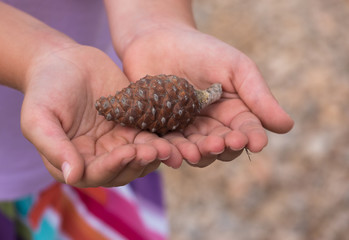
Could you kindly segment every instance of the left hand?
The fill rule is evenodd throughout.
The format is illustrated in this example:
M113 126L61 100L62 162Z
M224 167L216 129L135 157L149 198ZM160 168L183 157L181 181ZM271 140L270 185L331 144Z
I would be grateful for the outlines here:
M224 93L221 100L211 105L201 112L193 124L187 127L183 133L175 132L163 136L176 146L186 160L192 165L203 167L208 165L217 159L229 162L239 156L245 147L252 152L260 152L266 145L268 140L265 129L278 133L286 133L293 127L293 121L280 106L272 95L267 85L256 66L248 57L233 47L215 38L200 32L190 27L179 26L171 28L161 28L138 35L127 47L122 56L125 73L131 81L135 81L147 74L151 75L162 74L173 74L187 79L197 88L204 89L217 82L222 84Z
M47 54L37 56L28 71L21 117L21 125L23 133L34 145L40 153L47 169L56 180L79 187L110 187L124 185L157 169L161 161L166 160L168 165L175 167L181 164L182 157L176 148L170 143L154 134L144 131L123 127L113 122L108 122L102 117L98 115L94 105L96 99L107 94L112 90L120 90L130 84L122 72L106 54L97 49L73 43L68 47L61 47L48 50Z

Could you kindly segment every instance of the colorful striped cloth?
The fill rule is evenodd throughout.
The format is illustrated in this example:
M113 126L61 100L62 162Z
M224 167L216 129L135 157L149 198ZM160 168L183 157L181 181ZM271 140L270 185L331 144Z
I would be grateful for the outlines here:
M142 194L142 181L137 181L133 183L122 187L114 188L91 188L81 189L69 186L64 184L56 183L44 191L37 195L23 198L14 202L4 202L0 203L0 240L28 239L49 240L53 239L94 240L112 239L113 240L123 239L142 240L161 240L166 239L167 231L167 225L165 217L156 195L148 194L145 190Z

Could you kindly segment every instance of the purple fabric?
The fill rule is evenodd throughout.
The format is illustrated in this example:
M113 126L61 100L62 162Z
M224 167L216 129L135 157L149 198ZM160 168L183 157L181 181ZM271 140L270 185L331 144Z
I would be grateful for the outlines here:
M13 222L11 222L7 216L3 215L1 211L0 212L0 239L5 240L16 240L16 233L15 228Z
M44 22L50 26L64 33L72 38L79 43L96 47L104 51L121 67L121 62L114 53L112 44L110 38L108 21L103 2L102 0L20 0L0 0L13 6L31 15Z
M162 185L161 176L156 172L155 172L148 174L146 177L137 179L130 183L132 189L135 191L136 195L142 199L146 199L150 202L156 203L154 204L161 207L164 207L162 196L163 195L162 188L163 190Z
M45 168L35 148L22 136L20 128L20 111L23 95L16 91L0 85L0 201L11 200L22 197L29 194L34 194L48 186L54 181ZM2 1L22 10L43 21L52 27L67 34L79 43L97 47L108 54L121 67L120 61L115 55L110 38L107 19L102 0L9 0ZM143 178L132 184L135 191L159 204L161 203L161 190L158 176L154 173L148 177Z
M26 140L22 135L20 127L20 108L23 97L21 93L12 89L0 85L0 171L0 200L10 200L33 192L37 192L52 182L53 180L45 168L38 153L29 141Z

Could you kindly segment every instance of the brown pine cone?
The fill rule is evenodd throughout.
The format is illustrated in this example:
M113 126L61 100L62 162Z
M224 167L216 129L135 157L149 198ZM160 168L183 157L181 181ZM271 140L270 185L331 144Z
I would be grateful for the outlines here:
M206 90L201 91L197 90L185 79L172 75L163 75L147 76L116 93L115 96L102 97L96 101L95 106L101 116L102 115L108 120L112 120L122 125L150 131L162 135L170 131L176 130L181 131L192 122L201 109L219 99L222 93L221 84L214 84Z

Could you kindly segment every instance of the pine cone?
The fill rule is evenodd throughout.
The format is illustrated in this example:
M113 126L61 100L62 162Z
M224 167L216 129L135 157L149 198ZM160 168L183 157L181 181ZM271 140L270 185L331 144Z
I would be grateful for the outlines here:
M162 135L170 131L176 130L181 131L192 122L201 109L212 103L220 98L222 93L221 84L214 84L206 90L201 91L197 90L186 80L173 75L165 75L152 76L148 75L136 82L131 84L119 92L116 92L115 96L102 97L96 101L95 106L101 116L102 115L108 120L112 120L124 126L132 127L153 132Z

